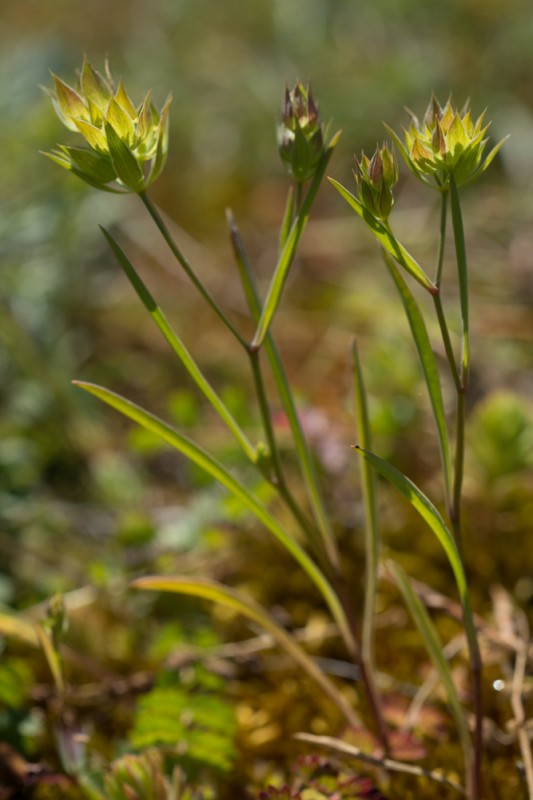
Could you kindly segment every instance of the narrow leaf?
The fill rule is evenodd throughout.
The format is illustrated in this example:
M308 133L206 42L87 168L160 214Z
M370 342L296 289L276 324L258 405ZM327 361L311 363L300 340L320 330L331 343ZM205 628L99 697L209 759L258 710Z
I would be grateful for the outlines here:
M291 185L288 192L284 215L281 227L280 234L279 249L281 253L287 241L291 228L294 211L294 191Z
M74 384L97 397L146 429L158 436L199 466L238 498L242 503L275 537L300 565L322 595L339 627L342 636L352 652L356 647L344 613L338 598L325 576L299 544L256 497L216 459L192 441L158 418L130 401L107 389L90 383L75 381Z
M295 255L297 246L307 223L312 205L324 176L328 164L340 136L340 131L333 138L324 152L302 205L293 223L289 234L280 254L267 294L255 335L252 344L253 348L259 349L265 337L279 304L287 276Z
M36 624L35 629L36 635L45 655L50 671L59 694L63 694L65 688L59 653L55 649L49 636L41 624Z
M450 498L452 467L449 446L449 440L439 375L430 341L422 314L413 295L399 271L386 251L382 251L385 262L399 292L408 320L418 354L428 391L436 425L447 497ZM363 447L367 449L363 442Z
M377 239L382 245L415 280L431 293L437 292L437 288L416 261L405 249L392 234L383 223L376 219L359 201L354 195L334 179L328 179L346 201L366 223L370 228Z
M314 519L322 537L329 560L337 568L338 558L335 536L326 509L312 455L301 424L290 384L279 351L271 334L267 332L264 343L265 350L276 384L281 402L289 424L295 445L297 458L307 491ZM261 310L258 293L249 259L233 215L229 211L228 218L232 243L236 260L249 308L255 321L259 321Z
M342 712L350 725L359 725L360 721L354 711L327 676L315 663L291 635L278 625L263 607L236 591L210 580L178 576L173 577L155 576L138 579L132 583L133 588L155 591L163 591L195 596L227 606L248 618L269 633L277 644L316 682Z
M463 605L468 595L466 578L460 555L455 540L438 511L428 498L415 484L392 465L374 454L357 446L356 449L362 457L372 464L379 473L402 493L409 501L413 507L427 523L439 541L445 552L455 577L461 600Z
M364 659L369 665L373 665L374 612L380 544L377 514L376 482L374 469L368 461L362 459L362 488L365 513L365 587L362 642L362 651ZM353 378L358 436L363 448L368 451L371 447L371 438L366 391L357 347L354 341L352 348L353 370Z
M418 628L446 692L451 710L455 720L464 755L466 773L468 774L471 760L472 746L470 735L464 712L461 706L448 662L443 654L443 648L436 629L424 605L413 589L407 575L399 565L389 561L388 566L391 571L414 621Z
M462 378L468 375L470 358L469 351L469 308L468 285L468 274L464 230L459 195L453 171L450 174L450 193L451 209L458 273L462 328L462 370L461 374Z
M253 463L256 459L256 451L232 415L204 376L181 340L172 328L163 312L147 288L122 249L113 237L102 227L101 229L118 262L135 291L159 329L200 390L232 432L248 457Z
M35 627L31 622L15 612L0 610L0 634L5 637L12 637L32 646L38 646L37 634L35 632Z

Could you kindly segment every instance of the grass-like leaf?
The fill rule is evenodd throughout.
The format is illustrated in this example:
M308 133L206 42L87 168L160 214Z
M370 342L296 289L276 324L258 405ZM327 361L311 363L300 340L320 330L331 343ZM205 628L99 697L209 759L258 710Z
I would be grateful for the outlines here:
M284 285L300 239L307 222L312 204L315 198L329 162L340 136L340 131L331 140L322 157L301 207L298 211L280 254L267 294L255 335L251 346L257 349L261 346L279 304Z
M344 715L350 725L358 725L360 722L356 714L328 677L318 668L314 662L298 643L282 628L276 623L264 608L235 590L210 580L178 576L150 576L135 580L131 585L135 588L156 591L163 591L195 596L230 607L258 625L270 634L276 643L285 651L330 698Z
M36 636L42 648L56 687L60 695L64 694L65 687L60 655L54 646L50 637L41 624L36 624L35 627Z
M225 466L199 446L154 415L123 397L105 388L87 382L75 381L74 384L97 397L143 427L156 435L183 454L219 482L241 501L244 506L266 527L295 559L317 588L327 604L352 655L356 647L347 620L339 600L333 588L322 572L302 547L245 485L232 475Z
M466 578L460 554L454 538L437 509L420 489L408 478L391 464L371 452L356 445L357 452L375 468L379 473L402 493L429 526L444 549L456 580L462 603L468 593Z
M403 596L407 606L421 634L428 652L438 673L448 697L449 704L454 717L464 754L465 766L467 774L471 764L472 746L471 739L464 713L459 700L448 662L443 654L442 645L435 627L424 605L413 589L405 572L399 565L393 562L389 562L388 566Z
M327 513L311 451L305 436L301 423L291 387L285 370L281 356L271 332L267 331L264 342L264 349L269 362L283 408L289 424L295 445L296 455L307 491L314 519L322 537L327 555L335 569L338 565L338 558L335 536ZM233 215L228 212L228 223L236 261L249 308L256 322L260 319L261 308L258 293L249 259ZM293 202L291 195L289 203Z
M362 489L365 512L365 552L366 556L365 587L362 639L362 655L370 667L373 663L373 626L378 564L380 545L377 512L376 483L375 472L368 460L362 460ZM371 446L371 436L366 392L358 350L354 341L352 348L354 393L355 397L356 417L359 440L365 450L369 450Z
M429 395L437 430L447 501L449 501L451 491L452 467L449 445L449 440L440 381L433 351L422 314L411 291L388 253L383 249L383 257L399 292L408 320L420 361ZM364 443L363 448L368 449Z
M181 340L171 327L164 313L155 300L120 246L108 231L101 227L103 233L126 276L135 290L138 296L163 335L200 390L232 432L247 456L252 462L256 462L257 452L228 409L204 376Z
M384 224L377 219L360 203L358 199L336 180L329 178L330 182L353 209L366 223L372 231L379 242L418 283L431 293L437 292L437 288L416 261L392 234Z
M445 523L439 512L427 497L415 484L392 465L374 454L357 446L356 449L362 457L369 461L381 475L400 491L409 501L413 507L426 522L435 535L442 546L446 554L455 578L463 611L465 629L468 640L473 670L480 670L481 664L476 631L470 601L466 576L461 556L454 537Z

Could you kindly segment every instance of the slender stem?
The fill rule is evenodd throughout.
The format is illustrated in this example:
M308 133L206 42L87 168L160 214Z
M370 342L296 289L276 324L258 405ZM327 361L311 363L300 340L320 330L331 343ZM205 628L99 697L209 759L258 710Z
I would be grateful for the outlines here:
M445 244L447 220L447 211L448 189L441 189L441 209L440 218L439 241L436 276L435 281L435 286L440 287L444 260Z
M166 224L155 206L145 192L140 192L139 196L176 259L180 264L191 281L208 304L244 349L248 351L248 345L246 341L223 311L215 300L196 275L192 267L187 259L183 254L174 240Z
M448 196L448 189L441 189L441 207L440 222L439 243L437 261L437 266L435 282L438 292L432 295L447 358L457 392L460 386L460 380L448 327L444 312L440 290L444 259L447 220Z
M312 456L302 428L291 389L279 351L270 332L265 337L265 350L277 387L282 404L289 423L296 448L296 453L308 495L314 520L320 532L329 562L336 571L340 571L340 558L337 545L325 506ZM254 318L258 319L261 311L259 297L247 254L238 229L232 214L228 211L228 222L232 244L248 304Z
M456 253L459 281L460 299L462 323L461 356L461 385L465 390L468 384L469 360L469 312L468 289L468 275L464 229L458 191L452 171L450 175L450 193L452 218Z
M332 139L324 151L317 166L313 177L304 197L295 199L299 204L289 234L279 255L275 269L270 282L265 301L261 309L255 334L250 347L258 350L262 345L271 324L280 301L285 283L296 252L299 241L308 221L311 209L331 157L340 137L340 130ZM301 184L297 184L296 190L297 195L301 189Z
M456 390L459 391L461 386L459 373L457 367L448 327L443 308L441 295L439 287L439 292L432 295L442 337L447 359L455 386Z
M298 213L300 209L303 195L303 182L296 182L295 187L295 205L296 213Z
M350 655L360 671L361 679L377 733L385 753L389 751L388 736L372 671L362 657L357 624L350 595L342 574L339 552L323 502L312 457L303 432L290 387L279 352L269 330L265 335L264 346L292 432L300 466L307 489L314 517L321 535L319 543L322 547L321 564L325 560L350 630L350 642L345 637ZM247 300L251 311L255 318L259 317L261 308L253 275L244 245L232 214L228 211L228 224L236 259Z
M461 503L464 468L466 397L469 373L469 328L468 297L468 278L464 230L458 192L453 173L450 174L450 190L452 217L459 281L461 314L462 322L461 347L461 361L457 391L456 445L455 452L455 468L453 492L452 519L454 531L459 544L461 540Z
M465 423L466 401L465 391L460 387L457 396L456 429L455 462L455 468L453 490L451 516L455 537L461 551L462 549L461 512L462 489L464 473L465 441Z
M283 471L279 452L273 428L271 414L261 368L259 351L250 351L249 355L260 412L269 449L273 474L268 479L277 490L287 505L305 535L315 547L318 557L323 556L323 549L316 545L318 533L306 518L287 485Z
M464 228L458 190L452 171L449 179L452 218L459 283L462 328L461 337L461 360L457 393L455 468L453 492L452 519L457 545L461 551L462 530L461 525L461 507L464 466L465 444L466 394L468 384L470 361L469 338L469 317L468 276ZM475 722L474 741L474 754L471 783L471 795L474 800L480 800L482 791L481 778L481 767L483 747L483 734L482 725L483 719L482 690L482 663L477 634L469 604L464 602L464 613L471 665Z

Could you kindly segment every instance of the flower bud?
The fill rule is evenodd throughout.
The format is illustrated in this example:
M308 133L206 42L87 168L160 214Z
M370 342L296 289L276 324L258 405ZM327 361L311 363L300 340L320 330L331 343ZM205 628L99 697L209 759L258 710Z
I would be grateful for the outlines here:
M89 147L75 147L63 145L45 155L61 166L71 171L93 186L107 191L124 192L142 192L158 177L164 167L168 150L168 115L171 99L170 97L159 112L151 102L149 92L138 108L133 104L121 81L116 88L107 63L105 78L93 68L85 58L75 89L53 74L54 91L48 91L58 117L69 130L80 133Z
M365 208L376 218L384 221L388 219L394 203L393 190L399 175L395 151L384 144L381 148L377 148L370 160L363 151L360 159L356 161L356 165L354 173L360 201Z
M405 132L405 143L392 131L390 131L406 162L412 171L424 182L429 183L429 179L434 179L440 188L447 188L452 172L457 185L464 184L473 180L488 167L505 140L500 141L484 159L483 154L488 140L485 135L489 126L484 124L484 112L473 122L468 103L460 112L455 108L451 96L443 108L433 95L421 123L412 113L410 128Z
M281 122L278 127L278 144L281 157L288 171L298 183L302 183L312 177L324 152L324 127L319 115L318 109L313 99L310 87L306 89L299 80L292 91L286 88L282 103Z

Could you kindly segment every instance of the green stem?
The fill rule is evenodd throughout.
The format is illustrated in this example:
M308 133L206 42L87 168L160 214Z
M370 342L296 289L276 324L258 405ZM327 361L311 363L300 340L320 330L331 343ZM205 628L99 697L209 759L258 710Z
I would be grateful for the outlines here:
M457 401L455 468L453 494L452 521L457 542L460 548L462 538L461 517L461 507L465 449L466 392L468 385L470 364L468 276L464 228L458 191L453 172L450 172L450 197L459 284L462 325L461 346L461 360ZM483 710L482 701L482 663L477 636L469 606L465 608L465 625L467 630L472 676L475 721L474 744L474 759L471 786L472 797L477 800L481 797L481 767L483 742L482 721Z
M332 139L326 148L318 164L314 175L306 194L300 202L300 197L295 198L298 205L297 212L287 239L281 251L269 286L264 304L261 309L256 331L251 345L252 349L259 349L263 343L280 301L287 276L295 255L299 241L307 223L311 209L331 157L340 137L340 130ZM301 191L301 184L297 184L296 190L297 194Z
M388 736L380 705L379 696L375 686L372 669L362 655L357 629L357 622L353 610L350 593L342 575L339 550L324 505L312 456L303 432L291 390L280 355L271 333L267 331L264 341L265 352L269 361L283 406L290 425L296 448L297 456L309 497L314 518L322 539L318 543L321 547L320 562L327 564L327 573L331 575L350 630L352 646L349 650L351 657L358 668L377 734L385 753L389 752ZM248 257L237 226L232 214L228 211L227 215L230 234L235 256L249 307L254 318L258 319L261 311L260 302ZM315 541L314 534L310 539L310 545Z
M289 489L287 485L281 464L281 460L273 428L271 414L261 368L259 351L250 351L249 355L260 412L269 449L273 474L267 478L277 490L290 510L305 535L314 546L318 556L324 555L319 546L317 549L317 532L306 518Z
M191 281L204 299L244 349L248 351L248 345L246 341L223 311L215 300L197 276L189 262L183 254L174 240L167 226L159 212L145 192L139 192L139 196L171 251Z
M462 386L465 391L468 383L469 361L469 312L468 289L468 275L465 240L463 223L458 191L452 171L450 175L450 192L452 217L456 254L459 282L460 300L462 323L461 354L461 370L460 377Z
M446 228L447 224L448 192L447 188L446 189L441 190L441 203L439 242L435 283L436 287L440 287L444 260Z
M441 285L444 257L447 220L448 196L448 189L441 189L441 204L440 225L439 242L435 283L438 290L433 296L434 304L445 350L446 355L455 386L457 391L459 391L460 383L459 373L457 367L448 327L444 312L440 290Z
M459 281L461 315L462 321L461 348L461 362L457 388L456 448L455 453L455 466L452 513L452 520L457 540L461 542L461 504L464 467L466 395L469 373L469 327L468 294L468 279L465 240L461 209L456 183L452 172L450 176L450 192L452 217Z
M325 553L335 571L340 572L340 558L336 542L323 500L313 459L302 428L290 386L279 351L270 332L265 337L265 352L269 361L283 407L289 423L294 441L298 460L308 495L314 519L323 540ZM259 318L261 310L259 297L246 251L232 213L228 212L228 222L232 244L249 308L255 319Z
M450 369L456 390L459 392L461 387L460 378L456 363L448 327L444 312L440 290L439 287L439 292L432 295L443 342L447 359Z

